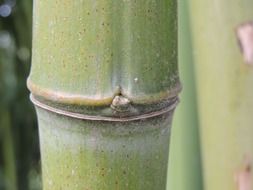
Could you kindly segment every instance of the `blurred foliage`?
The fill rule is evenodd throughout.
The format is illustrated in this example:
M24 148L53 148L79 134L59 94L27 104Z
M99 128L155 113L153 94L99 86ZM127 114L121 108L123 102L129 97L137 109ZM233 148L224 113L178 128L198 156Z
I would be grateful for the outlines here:
M38 133L36 125L36 119L33 106L29 100L29 93L26 87L26 81L29 71L31 59L31 38L32 34L31 30L32 20L32 0L0 0L0 98L0 182L0 190L33 190L40 189L41 184L39 166L39 160Z

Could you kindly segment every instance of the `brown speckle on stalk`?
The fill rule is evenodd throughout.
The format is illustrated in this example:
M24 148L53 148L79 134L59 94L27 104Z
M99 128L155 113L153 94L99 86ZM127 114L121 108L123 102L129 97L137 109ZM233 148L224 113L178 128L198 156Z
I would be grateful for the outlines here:
M237 189L240 190L252 190L252 168L251 163L248 158L246 158L243 164L243 165L240 170L236 173L235 178L237 185Z
M237 26L236 33L237 37L242 54L243 54L244 60L247 64L249 64L253 65L253 22L248 22L243 24L238 27Z

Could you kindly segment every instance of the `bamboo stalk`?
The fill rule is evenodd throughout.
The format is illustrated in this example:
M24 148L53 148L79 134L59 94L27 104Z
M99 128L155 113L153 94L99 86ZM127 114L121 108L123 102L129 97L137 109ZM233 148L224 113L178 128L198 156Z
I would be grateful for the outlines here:
M31 99L36 106L39 124L44 190L77 189L98 189L109 190L114 189L149 190L166 188L166 175L167 169L170 128L173 111L177 103L177 95L180 88L177 69L177 6L175 0L167 1L143 1L118 1L106 0L98 1L88 0L66 1L36 0L34 5L33 56L31 72L28 81L28 86L32 93Z
M32 15L32 0L26 0L24 1L17 1L12 13L11 24L11 32L13 32L15 36L16 53L15 60L16 72L16 76L18 79L18 90L16 94L17 98L14 105L15 105L12 109L14 110L12 118L13 122L15 126L15 134L17 155L18 173L18 185L19 189L29 189L30 177L30 173L34 164L31 163L36 162L35 153L34 149L37 149L36 139L37 138L37 132L34 128L35 123L34 120L34 115L29 103L27 100L28 93L25 87L27 75L29 74L31 58L30 53L31 53L31 49Z
M252 114L253 110L253 94L252 85L253 81L252 58L252 43L253 45L252 25L251 21L253 17L252 6L253 8L253 1L247 0L222 1L218 0L202 1L204 0L195 0L191 2L191 13L195 54L197 80L199 103L202 145L205 189L208 190L248 190L252 189L252 173L251 169L253 154L252 148L253 144L253 130L252 126L253 120Z
M4 29L2 21L0 23L0 37L2 41L0 48L0 94L1 98L0 103L0 140L2 147L1 158L4 164L3 168L4 178L3 185L6 190L14 190L18 189L17 180L17 171L15 149L15 145L13 136L12 129L9 107L10 103L14 97L16 84L15 77L13 76L14 60L14 54L15 50L13 41L10 35L7 31L3 30Z
M0 116L1 138L3 149L4 170L5 180L5 186L6 190L16 190L18 189L17 184L17 178L16 173L17 169L16 166L15 151L14 147L13 136L11 130L10 116L8 111L4 110L0 110Z
M194 72L194 67L192 53L191 38L189 22L188 1L186 0L182 0L178 2L179 10L179 37L178 35L179 43L179 71L183 86L183 90L180 96L180 103L175 113L173 124L171 141L169 165L168 184L168 189L177 190L203 190L202 183L202 177L199 141L198 126L198 119L196 98L196 94Z

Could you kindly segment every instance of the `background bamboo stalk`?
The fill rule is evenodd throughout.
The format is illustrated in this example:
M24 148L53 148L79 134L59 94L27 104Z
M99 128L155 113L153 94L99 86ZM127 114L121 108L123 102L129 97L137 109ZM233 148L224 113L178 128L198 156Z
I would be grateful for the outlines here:
M38 139L38 130L33 126L37 126L35 116L34 109L27 98L29 96L29 92L27 88L23 88L26 86L26 80L29 73L31 62L31 52L32 30L32 0L19 1L20 0L16 1L16 9L13 9L13 13L8 21L8 25L10 29L15 37L15 44L16 48L15 57L15 65L16 75L18 83L15 100L15 104L11 107L12 113L12 122L15 129L15 135L14 137L16 144L15 143L17 153L18 173L18 187L21 189L29 189L29 172L31 171L34 164L34 161L39 159L38 142L37 137Z
M196 64L198 106L199 104L200 117L201 135L205 190L222 190L226 189L233 190L247 190L252 189L252 169L253 149L253 129L252 127L253 119L252 115L253 111L253 92L252 88L253 80L253 67L245 61L245 48L242 43L242 51L240 49L236 33L239 26L252 20L253 16L252 8L253 6L253 1L249 0L239 0L229 1L211 0L207 1L199 0L193 0L190 5L192 22L194 51L194 57ZM248 41L252 45L252 34ZM248 25L252 28L252 23Z
M2 146L3 152L4 166L4 170L5 178L6 180L4 185L6 190L16 190L18 189L17 182L17 172L16 163L15 150L14 146L13 137L11 129L11 125L9 112L6 110L0 110L0 127Z
M32 0L21 1L9 0L11 1L0 0L1 12L0 17L0 97L1 95L0 104L1 109L9 113L8 114L11 122L10 127L12 141L13 145L5 145L8 146L14 146L14 153L15 157L7 162L14 161L16 166L16 180L18 189L27 190L29 189L29 183L32 183L31 171L35 172L39 169L38 163L39 157L36 122L33 106L28 99L29 93L25 84L30 67L31 29ZM0 176L0 183L4 183L9 178ZM0 160L2 160L5 155L0 152ZM1 168L4 163L0 163Z
M16 163L15 150L14 146L15 146L10 118L9 103L12 99L14 95L13 90L15 87L15 78L11 75L14 67L14 60L13 56L14 52L14 44L11 38L9 33L6 31L1 31L2 27L3 28L1 21L0 23L0 38L1 42L0 49L0 81L1 91L0 96L1 94L0 106L1 104L0 111L0 145L1 145L0 149L1 155L3 162L3 169L4 179L1 185L4 189L9 190L17 190L18 186L17 185L17 172Z
M175 112L175 115L173 119L172 135L171 142L169 166L168 183L168 190L203 190L202 183L202 177L199 141L198 126L198 120L195 85L194 71L194 67L192 53L191 38L189 21L188 4L188 0L182 0L178 2L179 10L179 37L178 35L179 43L179 70L183 86L183 90L180 96L180 103Z

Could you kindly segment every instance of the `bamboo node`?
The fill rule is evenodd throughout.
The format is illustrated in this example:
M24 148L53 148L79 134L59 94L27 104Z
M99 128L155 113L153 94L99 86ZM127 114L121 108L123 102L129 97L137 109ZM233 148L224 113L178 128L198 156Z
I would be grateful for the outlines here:
M118 96L115 96L112 102L111 107L113 109L118 112L125 112L129 110L130 100L127 98L121 95L116 95Z
M176 99L171 100L170 104L165 107L162 108L162 109L149 112L140 113L136 115L133 115L127 116L128 113L132 111L136 111L130 103L129 104L129 109L125 116L123 114L123 116L117 113L115 114L119 117L115 117L115 115L91 115L83 113L74 112L70 110L65 110L61 108L63 107L57 108L59 107L53 107L37 99L31 94L30 93L30 98L33 103L38 107L40 108L51 112L57 114L83 120L104 121L109 121L126 122L138 120L141 120L149 118L156 117L169 113L172 113L174 110L179 101L177 97L174 98ZM115 112L119 112L117 111L115 110Z

